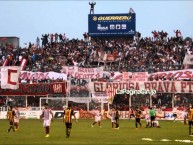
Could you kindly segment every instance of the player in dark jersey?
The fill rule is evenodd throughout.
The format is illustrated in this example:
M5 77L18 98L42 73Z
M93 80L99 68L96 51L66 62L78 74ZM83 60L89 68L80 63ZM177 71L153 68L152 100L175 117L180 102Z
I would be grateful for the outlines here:
M70 133L72 126L72 117L73 115L76 120L77 123L77 121L74 111L71 106L71 104L67 105L69 106L64 110L64 113L63 122L65 122L66 128L66 138L69 138L70 137Z
M142 126L140 121L141 119L141 115L142 115L140 110L137 109L135 113L135 122L136 128L138 128L138 124L139 124L141 129Z
M116 108L115 115L115 119L116 123L115 121L116 125L115 129L119 129L119 120L120 114L119 116L119 112Z
M13 111L13 107L11 106L8 111L7 114L7 119L9 120L10 126L7 132L11 132L10 131L12 128L13 132L15 132L14 125L14 116L16 115L14 109Z
M189 121L188 125L189 123L189 135L192 136L193 136L192 128L193 124L193 104L192 106L189 110L187 116L187 117Z

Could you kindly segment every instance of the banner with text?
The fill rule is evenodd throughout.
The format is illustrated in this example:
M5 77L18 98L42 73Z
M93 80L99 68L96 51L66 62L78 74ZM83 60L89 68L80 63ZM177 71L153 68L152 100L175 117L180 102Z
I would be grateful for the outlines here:
M130 90L142 90L139 92L144 94L149 92L145 90L155 91L158 93L192 93L193 91L193 81L151 81L143 82L137 81L139 82L90 82L90 85L89 85L91 93L100 92L105 92L106 90L106 88L114 88L118 90L124 90L122 89ZM136 92L138 91L134 91Z
M56 80L58 79L67 80L67 74L62 73L50 72L39 72L25 71L21 71L19 75L19 79L22 80L42 80L49 79ZM0 76L0 81L1 79L1 74Z
M30 96L28 95L37 96L44 96L48 94L66 94L66 90L67 86L66 83L62 82L64 83L53 83L47 84L43 83L37 84L19 84L19 89L15 90L7 89L1 89L0 87L0 95L6 96L7 95L13 95L11 96L21 95Z
M122 75L122 81L148 81L148 72L133 72L135 73L129 72L123 72Z
M64 73L65 73L70 76L74 78L81 79L95 79L102 78L103 76L103 67L93 68L86 68L75 66L67 67L69 66L63 66L61 72Z

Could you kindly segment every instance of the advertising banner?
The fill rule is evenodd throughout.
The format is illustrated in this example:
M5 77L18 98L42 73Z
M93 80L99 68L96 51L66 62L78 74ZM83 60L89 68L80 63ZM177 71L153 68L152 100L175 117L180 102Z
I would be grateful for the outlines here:
M135 13L131 14L127 13L123 13L121 14L89 14L88 17L88 32L90 36L134 36L136 28L136 22L135 17L136 17Z

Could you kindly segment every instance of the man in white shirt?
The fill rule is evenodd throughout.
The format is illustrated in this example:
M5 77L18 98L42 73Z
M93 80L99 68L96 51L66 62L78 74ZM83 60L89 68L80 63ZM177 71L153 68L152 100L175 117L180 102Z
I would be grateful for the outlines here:
M41 120L40 121L43 119L44 120L43 123L43 127L44 127L46 132L46 136L44 137L49 137L49 135L51 120L53 123L53 114L52 110L48 107L48 103L45 103L44 105L45 107L42 111L42 113L40 117Z
M95 117L95 120L92 124L91 126L94 127L94 126L97 122L99 126L101 129L101 120L102 116L101 112L97 107L97 111L96 109L94 113Z

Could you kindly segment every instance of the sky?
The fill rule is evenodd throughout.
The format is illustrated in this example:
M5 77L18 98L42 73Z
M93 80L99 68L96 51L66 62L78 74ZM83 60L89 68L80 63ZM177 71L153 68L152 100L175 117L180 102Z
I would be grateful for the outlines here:
M85 0L73 0L69 1L61 0L40 0L42 1L34 0L11 0L0 0L0 36L16 36L20 38L20 46L30 42L35 43L37 36L41 37L42 34L49 33L65 33L67 37L71 39L75 38L83 39L83 33L88 31L88 15L90 11L89 1ZM157 0L152 0L148 1L142 0L129 0L125 1L111 0L106 1L100 0L96 1L95 10L95 14L107 14L124 13L128 13L130 8L133 8L136 14L136 30L142 34L142 37L148 37L152 36L151 32L154 30L160 31L162 30L168 32L170 37L174 36L174 30L178 29L181 30L183 37L193 37L193 1L189 0L168 1L164 0L161 1Z

